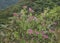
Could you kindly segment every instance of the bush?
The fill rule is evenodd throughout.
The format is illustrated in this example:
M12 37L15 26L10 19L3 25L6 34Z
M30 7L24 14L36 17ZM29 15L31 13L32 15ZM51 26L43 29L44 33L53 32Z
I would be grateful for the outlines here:
M41 13L41 14L35 14L33 15L34 12L31 12L33 10L30 8L30 10L27 10L27 8L23 8L20 13L13 13L14 16L13 16L13 23L12 24L14 24L13 27L14 30L12 30L19 34L14 34L14 35L16 39L19 39L19 36L18 35L20 34L20 37L27 40L31 40L32 38L39 41L38 42L44 43L44 42L47 43L47 42L54 43L56 42L55 40L56 40L56 36L55 36L55 29L57 29L60 28L60 27L57 26L60 26L59 22L60 23L60 20L59 20L60 19L60 15L59 15L60 13L58 13L59 11L58 11L59 7L57 7L53 9L48 12L47 10L44 10L44 13ZM28 13L28 12L30 12ZM31 10L31 11L30 11ZM58 27L58 28L57 28ZM14 28L15 28L15 29ZM55 38L55 39L54 39ZM52 41L53 40L53 41Z

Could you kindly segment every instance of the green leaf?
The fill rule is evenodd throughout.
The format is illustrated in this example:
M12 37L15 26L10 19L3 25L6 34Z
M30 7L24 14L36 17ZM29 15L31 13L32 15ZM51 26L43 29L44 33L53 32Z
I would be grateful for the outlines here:
M39 34L38 37L40 39L42 39L42 34Z
M19 33L15 31L14 34L14 36L17 40L19 37Z

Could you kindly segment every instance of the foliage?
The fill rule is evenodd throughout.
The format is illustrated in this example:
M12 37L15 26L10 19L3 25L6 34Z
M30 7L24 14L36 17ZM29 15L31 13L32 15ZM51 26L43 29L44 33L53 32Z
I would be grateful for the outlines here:
M33 13L38 13L45 12L43 11L47 8L50 9L51 7L51 9L57 6L60 6L59 1L60 3L60 0L19 0L19 1L16 5L12 5L12 6L7 8L7 9L0 11L0 18L3 18L3 19L3 20L0 19L0 21L2 21L6 20L7 22L7 19L4 19L4 18L7 18L13 15L11 14L14 12L20 12L20 11L22 8L22 6L27 5L27 6L32 8L35 12Z
M34 12L29 11L33 9L27 10L27 8L23 8L19 13L13 13L13 17L9 18L9 19L11 23L9 24L11 25L8 24L9 27L6 27L11 29L13 29L9 31L13 32L12 34L14 37L15 38L11 40L17 39L15 40L20 40L22 37L23 41L22 43L26 43L25 42L27 39L29 43L31 39L33 43L35 40L36 42L37 43L57 43L56 38L57 38L55 32L56 28L57 29L60 28L59 26L60 26L59 22L60 24L60 20L58 19L60 19L60 15L58 14L60 14L59 9L60 11L59 7L55 7L55 8L49 11L49 12L46 10L44 10L44 13L38 14L33 14ZM29 13L28 14L28 12L29 12ZM12 21L13 22L11 22L11 21ZM56 21L58 22L55 22ZM8 29L8 30L9 30L10 29ZM24 39L25 39L25 40L24 41ZM57 28L57 27L58 27L58 28Z
M25 0L23 3L23 0L22 0L21 4L19 4L21 2L17 3L20 5L15 5L17 6L13 7L7 8L7 9L0 12L0 42L2 43L6 42L4 43L10 43L8 42L15 43L13 42L17 43L21 43L19 42L24 43L58 43L57 40L58 37L59 39L58 34L59 36L58 32L56 35L55 31L56 33L58 29L59 31L60 27L60 6L57 6L60 4L56 4L60 1L58 0L43 0L45 1L41 0L31 0L29 1ZM54 9L49 9L49 8L53 8ZM43 12L41 12L42 10L43 8Z

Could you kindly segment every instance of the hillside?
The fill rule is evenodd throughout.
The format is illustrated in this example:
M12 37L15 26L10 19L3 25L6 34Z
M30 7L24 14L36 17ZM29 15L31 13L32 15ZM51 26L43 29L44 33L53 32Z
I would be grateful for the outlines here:
M26 0L19 0L19 2L14 5L12 5L5 9L4 10L0 10L0 23L4 23L5 24L8 18L14 15L11 15L15 12L16 13L20 12L22 8L22 6L26 5L27 6L32 8L35 12L35 13L39 13L37 14L44 12L44 11L47 7L49 10L54 8L55 7L60 6L59 1L60 3L60 0L48 0L50 1L46 0L42 1L44 0L41 1L37 0L36 1L32 0L33 1L29 0L30 1ZM2 1L3 3L3 0ZM5 0L5 1L6 1L7 0ZM13 0L12 1L13 3ZM1 2L1 1L0 0L0 2ZM11 1L10 0L10 2L11 2ZM15 2L15 1L14 0L14 2ZM3 5L2 4L2 6L3 6Z
M14 5L12 5L5 9L0 11L0 43L60 43L60 2L59 4L60 0L19 0L19 2Z

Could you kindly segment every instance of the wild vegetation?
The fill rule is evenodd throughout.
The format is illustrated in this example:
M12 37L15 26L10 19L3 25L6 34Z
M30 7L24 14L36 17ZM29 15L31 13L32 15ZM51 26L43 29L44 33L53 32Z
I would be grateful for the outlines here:
M3 43L60 43L60 6L59 2L60 0L43 0L45 1L41 0L29 0L31 1L25 0L26 1L23 0L22 1L15 5L4 10L0 11L0 42Z

